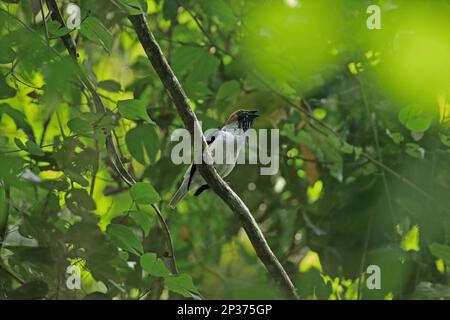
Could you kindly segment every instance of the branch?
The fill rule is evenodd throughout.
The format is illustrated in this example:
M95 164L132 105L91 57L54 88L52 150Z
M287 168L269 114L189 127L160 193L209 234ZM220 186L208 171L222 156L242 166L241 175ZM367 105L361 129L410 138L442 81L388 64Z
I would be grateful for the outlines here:
M0 208L4 213L0 212L0 254L3 247L4 241L6 237L7 231L8 221L10 209L10 189L9 184L5 181L3 181L3 187L5 195L4 196L5 201L4 208ZM3 264L5 263L0 258L0 271L3 271L14 279L21 284L24 284L25 282L21 277L16 274Z
M0 208L4 212L0 212L0 250L1 252L6 235L8 223L10 208L10 189L9 184L5 181L3 181L4 197L4 208Z
M107 109L103 103L100 96L97 92L92 84L81 68L78 64L77 59L78 55L75 43L69 34L68 34L61 37L66 48L70 55L74 60L79 69L80 80L92 96L97 113L107 113ZM106 132L106 148L108 153L111 157L112 162L117 172L125 183L132 187L136 182L130 173L125 168L121 160L110 131L110 132ZM151 205L156 214L159 222L163 231L166 240L168 264L169 268L173 274L178 274L170 231L159 208L155 203ZM51 11L51 16L53 20L57 21L63 25L65 24L55 0L47 0L46 2L49 10Z
M213 166L203 163L199 165L199 171L209 185L223 200L239 219L251 242L259 258L263 263L267 269L271 277L287 297L291 299L297 299L296 291L289 277L276 257L271 250L263 234L249 210L244 203L239 197L218 174ZM196 116L190 105L187 97L178 80L170 67L152 33L149 29L146 19L144 15L137 15L128 17L131 22L140 42L144 49L148 58L161 80L167 91L168 91L183 122L192 135L195 133L201 134L203 147L207 150L207 145Z

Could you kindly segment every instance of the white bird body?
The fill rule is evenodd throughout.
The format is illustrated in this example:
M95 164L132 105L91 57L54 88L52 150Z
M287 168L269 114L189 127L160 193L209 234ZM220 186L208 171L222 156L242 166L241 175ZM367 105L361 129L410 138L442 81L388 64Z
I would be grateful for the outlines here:
M208 142L210 153L213 160L213 165L220 176L224 178L229 175L235 166L240 152L245 145L246 137L246 131L254 118L242 128L242 122L236 118L236 120L229 123L220 129L216 130L206 137L206 141ZM189 167L183 177L183 182L173 197L169 205L171 208L175 208L178 204L190 190L196 190L194 195L198 195L209 187L204 179L198 171L194 163ZM252 115L255 117L258 115Z

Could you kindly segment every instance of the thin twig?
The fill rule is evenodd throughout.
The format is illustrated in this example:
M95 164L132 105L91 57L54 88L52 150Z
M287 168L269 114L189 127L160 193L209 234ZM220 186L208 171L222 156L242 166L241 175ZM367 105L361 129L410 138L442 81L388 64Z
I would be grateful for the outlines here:
M4 212L1 214L0 227L0 254L3 247L4 241L6 237L10 208L10 189L9 184L5 181L3 181L4 196L5 200L4 208L0 208ZM3 261L0 258L0 269L9 275L14 279L20 283L23 284L26 282L4 265Z
M0 251L2 249L6 234L9 216L10 208L10 188L9 184L5 181L3 181L4 197L4 208L0 208L4 212L0 212L1 216L0 225Z
M50 46L50 41L48 29L46 19L44 12L43 5L43 1L41 0L39 0L40 9L44 26L46 39L47 41L47 45Z
M361 300L362 288L362 284L364 268L366 261L368 249L368 245L370 238L371 231L373 218L373 212L371 212L369 216L369 219L367 225L365 237L363 250L361 258L360 267L360 273L359 271L360 276L358 280L357 295L357 300Z
M377 155L380 162L383 163L383 158L380 145L378 132L375 120L372 115L373 114L375 115L374 111L371 108L368 102L366 94L362 83L359 78L355 77L359 84L364 105L366 110L367 115L369 119L375 143ZM382 178L388 204L391 215L393 214L393 205L389 187L386 177L385 169L382 169Z

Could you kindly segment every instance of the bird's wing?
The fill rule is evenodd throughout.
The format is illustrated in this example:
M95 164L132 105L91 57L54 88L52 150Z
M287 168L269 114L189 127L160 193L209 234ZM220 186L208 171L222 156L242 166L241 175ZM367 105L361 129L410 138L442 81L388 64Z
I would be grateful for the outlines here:
M208 135L205 138L208 145L209 145L215 141L216 135L217 134L219 130L215 130L217 131L212 132ZM196 169L197 169L195 164L192 164L192 165L190 169L188 184L187 186L188 190L189 190L192 180L194 173L195 175Z

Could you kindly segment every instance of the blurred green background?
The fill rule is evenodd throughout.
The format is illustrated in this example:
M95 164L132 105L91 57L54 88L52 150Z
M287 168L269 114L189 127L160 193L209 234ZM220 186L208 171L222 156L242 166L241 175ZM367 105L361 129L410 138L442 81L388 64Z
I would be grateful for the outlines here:
M0 250L0 299L173 299L202 297L206 299L281 299L236 217L212 190L197 197L187 196L175 211L167 206L187 166L172 164L170 133L184 125L148 60L122 7L129 5L144 9L150 27L187 94L204 129L218 127L239 107L261 111L254 127L280 130L280 171L274 176L260 176L259 165L238 165L227 180L249 208L303 299L449 299L450 231L450 2L446 0L415 1L387 0L276 0L164 0L70 1L81 7L81 29L71 31L50 20L46 6L40 7L40 1L0 1L0 236L6 235ZM114 170L105 147L105 130L112 130L125 166L152 196L140 204ZM70 32L77 45L81 67L95 85L109 111L105 116L95 113L91 94L82 86L74 62L70 59L59 37ZM149 202L159 205L171 232L180 275L171 275L164 265L166 248L164 236ZM66 285L66 268L72 264L81 267L81 290L70 290ZM381 271L381 289L368 290L366 268L377 264ZM375 4L381 9L381 30L367 28L368 6ZM68 1L57 1L65 20Z

